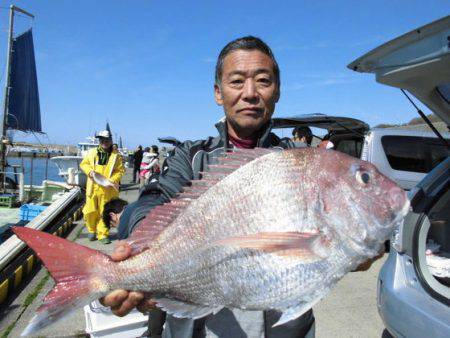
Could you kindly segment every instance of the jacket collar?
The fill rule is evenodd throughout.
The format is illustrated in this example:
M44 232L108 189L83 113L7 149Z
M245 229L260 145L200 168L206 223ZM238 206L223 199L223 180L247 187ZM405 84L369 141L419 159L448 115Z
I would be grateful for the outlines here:
M257 147L265 148L270 147L272 139L273 134L271 132L273 125L272 119L262 129L260 132L260 135L257 142ZM215 125L219 133L219 137L223 144L226 149L229 145L228 139L227 126L225 117L215 124Z

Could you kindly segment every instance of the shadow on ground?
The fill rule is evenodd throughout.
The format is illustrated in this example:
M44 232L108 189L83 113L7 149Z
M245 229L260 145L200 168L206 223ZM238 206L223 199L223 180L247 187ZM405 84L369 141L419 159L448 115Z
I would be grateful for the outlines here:
M131 183L127 184L121 184L120 189L122 191L137 190L139 189L139 185L134 183Z

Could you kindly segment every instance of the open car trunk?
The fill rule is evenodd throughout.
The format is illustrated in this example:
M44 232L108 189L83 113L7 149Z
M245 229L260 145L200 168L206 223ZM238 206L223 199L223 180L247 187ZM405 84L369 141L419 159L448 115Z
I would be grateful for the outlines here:
M326 135L334 145L336 150L340 151L355 157L360 158L364 140L365 133L369 130L369 125L360 120L352 118L335 116L330 116L322 114L307 114L303 115L289 117L273 118L273 129L292 128L303 126L322 129L326 130Z
M348 65L350 69L365 73L375 73L377 82L406 90L411 93L446 123L447 128L450 124L450 15L441 19L417 29L386 43L362 56ZM450 165L450 159L447 153L447 159L429 173L410 193L413 212L409 214L400 230L399 242L397 246L398 252L408 254L412 259L417 276L424 289L433 297L441 302L450 305Z
M449 126L450 122L450 15L439 20L417 29L384 44L378 47L349 64L347 68L364 73L375 73L377 82L391 86L404 89L411 93L423 103Z

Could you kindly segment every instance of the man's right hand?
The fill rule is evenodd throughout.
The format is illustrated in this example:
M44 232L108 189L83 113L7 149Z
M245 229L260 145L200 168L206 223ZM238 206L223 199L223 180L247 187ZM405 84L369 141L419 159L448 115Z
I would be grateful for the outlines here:
M117 289L119 290L114 290L100 299L100 303L105 306L110 307L112 312L117 316L122 317L126 315L136 307L140 312L146 312L155 307L155 303L151 300L150 295L140 292ZM123 261L131 255L131 249L128 244L119 242L111 255L112 260L117 261Z

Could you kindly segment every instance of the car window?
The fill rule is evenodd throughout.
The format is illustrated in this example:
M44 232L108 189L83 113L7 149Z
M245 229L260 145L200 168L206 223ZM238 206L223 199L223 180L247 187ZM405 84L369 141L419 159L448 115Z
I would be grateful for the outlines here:
M430 172L433 168L444 160L449 156L449 150L438 139L423 137L401 136L382 136L381 141L382 145L389 163L392 168L396 170L424 173Z
M440 95L446 102L450 104L450 84L445 84L437 86L437 90Z
M342 152L355 157L359 158L361 153L362 145L363 143L361 139L351 139L347 140L333 140L333 143L335 143L335 149Z

